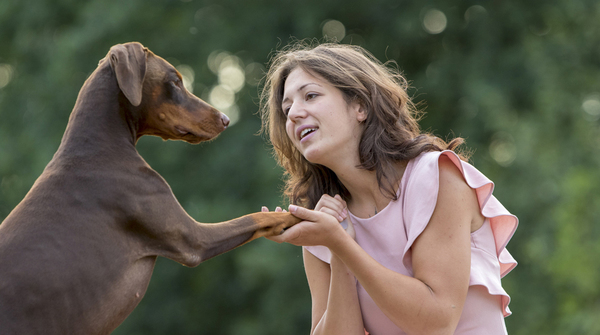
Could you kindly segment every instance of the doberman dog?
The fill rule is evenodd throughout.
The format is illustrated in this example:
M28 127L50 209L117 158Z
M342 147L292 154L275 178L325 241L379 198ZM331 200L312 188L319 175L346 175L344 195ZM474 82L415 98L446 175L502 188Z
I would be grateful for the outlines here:
M144 161L135 148L136 141L143 135L153 135L168 139L197 143L213 139L229 125L229 118L186 90L182 83L182 77L173 66L138 43L114 45L84 84L79 94L58 150L23 200L8 216L0 226L0 334L109 334L131 313L146 292L157 256L165 257L191 267L259 237L275 235L300 221L288 213L255 213L225 222L209 224L197 222L188 215L178 202L166 181Z

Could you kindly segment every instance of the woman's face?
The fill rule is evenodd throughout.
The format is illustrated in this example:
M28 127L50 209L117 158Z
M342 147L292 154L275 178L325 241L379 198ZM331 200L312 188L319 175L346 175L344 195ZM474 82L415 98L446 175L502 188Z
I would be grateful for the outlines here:
M296 68L288 76L284 86L282 109L287 118L286 125L286 131L293 144L309 162L326 166L333 169L335 165L349 161L353 164L357 164L358 156L358 145L362 131L361 122L366 118L366 114L357 102L347 103L342 92L320 76L309 73L300 68Z

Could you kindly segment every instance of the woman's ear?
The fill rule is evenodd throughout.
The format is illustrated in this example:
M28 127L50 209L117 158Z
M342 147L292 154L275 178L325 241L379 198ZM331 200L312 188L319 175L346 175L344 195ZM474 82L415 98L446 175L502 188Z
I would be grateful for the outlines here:
M360 102L356 102L357 106L355 107L356 109L356 114L357 120L361 123L365 121L368 115L366 109Z
M357 119L358 122L361 123L365 121L367 117L368 114L366 109L360 98L356 97L354 98L353 98L350 104L351 110L355 115Z

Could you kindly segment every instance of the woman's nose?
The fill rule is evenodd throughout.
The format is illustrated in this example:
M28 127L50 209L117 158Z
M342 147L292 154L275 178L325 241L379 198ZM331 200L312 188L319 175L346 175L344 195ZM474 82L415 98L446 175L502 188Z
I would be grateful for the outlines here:
M289 108L288 113L288 117L290 120L294 120L305 117L306 116L306 112L302 107L300 104L294 103Z

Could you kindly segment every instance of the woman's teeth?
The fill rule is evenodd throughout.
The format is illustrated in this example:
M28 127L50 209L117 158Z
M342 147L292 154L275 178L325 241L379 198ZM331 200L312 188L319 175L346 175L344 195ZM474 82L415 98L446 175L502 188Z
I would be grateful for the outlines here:
M304 138L306 135L314 131L316 131L316 128L307 128L303 130L300 135L300 139Z

